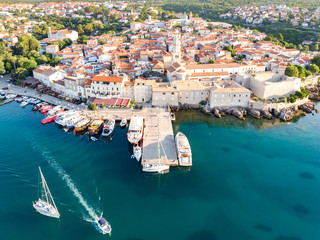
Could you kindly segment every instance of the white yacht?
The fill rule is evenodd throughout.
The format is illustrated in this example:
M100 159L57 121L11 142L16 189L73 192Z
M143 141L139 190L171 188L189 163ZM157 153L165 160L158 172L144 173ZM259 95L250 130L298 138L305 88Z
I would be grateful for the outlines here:
M104 122L104 126L102 132L102 134L101 135L105 137L109 136L113 131L115 126L115 119L111 118L113 119L107 119L105 123Z
M191 148L189 142L187 138L183 133L179 132L178 132L175 139L179 163L180 166L192 166L192 159Z
M79 115L79 112L72 110L70 110L66 112L55 119L55 123L64 127L65 126L66 126L68 120L70 120L70 119L75 117Z
M143 122L143 117L132 117L130 121L129 130L128 128L128 133L127 137L129 142L133 144L137 144L141 139L143 135L143 127L144 129Z
M144 163L142 167L142 171L150 173L163 173L169 170L170 167L167 165L163 165L159 163L161 162L151 163L145 162L147 163Z
M135 157L137 161L141 161L140 160L142 156L142 148L141 147L137 145L137 147L136 145L133 149L134 157Z
M38 212L41 214L51 217L58 218L60 217L60 215L53 199L47 184L43 175L41 171L41 169L39 166L39 171L41 176L41 180L39 188L40 196L39 195L39 200L35 202L33 202L33 206L36 210Z
M103 234L107 234L106 233L110 234L112 229L111 228L110 224L108 223L106 219L102 218L101 218L96 222L98 226L101 230Z

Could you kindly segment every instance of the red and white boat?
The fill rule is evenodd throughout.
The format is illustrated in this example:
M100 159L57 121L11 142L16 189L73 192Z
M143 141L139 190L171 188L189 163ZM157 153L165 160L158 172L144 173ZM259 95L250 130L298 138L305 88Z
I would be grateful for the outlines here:
M53 108L53 106L47 105L49 106L45 106L41 111L41 113L45 114L47 112Z
M59 115L60 117L60 113L64 112L63 111L62 109L58 111L57 111L55 115L49 115L44 119L40 122L43 124L43 125L49 123L53 122Z

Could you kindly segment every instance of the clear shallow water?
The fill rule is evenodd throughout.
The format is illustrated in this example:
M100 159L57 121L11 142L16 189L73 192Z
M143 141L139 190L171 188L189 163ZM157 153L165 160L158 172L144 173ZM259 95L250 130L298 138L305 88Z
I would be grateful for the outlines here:
M169 174L158 176L152 176L143 174L139 165L131 156L126 138L126 130L116 127L113 139L110 143L88 141L87 134L81 137L65 132L54 124L42 126L40 120L44 117L39 113L33 113L30 105L22 110L16 102L0 107L0 191L0 229L1 239L24 239L28 240L53 239L105 239L109 237L98 232L90 221L102 214L113 225L111 239L127 240L168 239L182 240L205 239L221 240L226 239L318 240L320 235L320 115L303 117L294 123L261 130L251 124L237 120L223 124L227 119L218 120L193 114L177 114L178 121L174 125L175 131L180 130L188 136L192 148L194 165L190 172L172 168ZM41 167L61 215L61 220L51 219L36 213L31 204L37 198L38 164Z

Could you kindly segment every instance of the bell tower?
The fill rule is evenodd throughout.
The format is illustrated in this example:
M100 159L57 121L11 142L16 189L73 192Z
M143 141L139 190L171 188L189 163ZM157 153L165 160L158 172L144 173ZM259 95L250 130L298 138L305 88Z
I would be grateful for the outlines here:
M171 55L172 53L172 63L179 62L181 58L181 45L180 41L177 36L176 36L173 41L173 47Z

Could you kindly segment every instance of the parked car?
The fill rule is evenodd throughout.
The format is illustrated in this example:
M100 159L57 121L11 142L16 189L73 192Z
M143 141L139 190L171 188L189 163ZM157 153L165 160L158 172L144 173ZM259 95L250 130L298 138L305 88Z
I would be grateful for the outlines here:
M3 87L2 90L8 90L8 87Z

